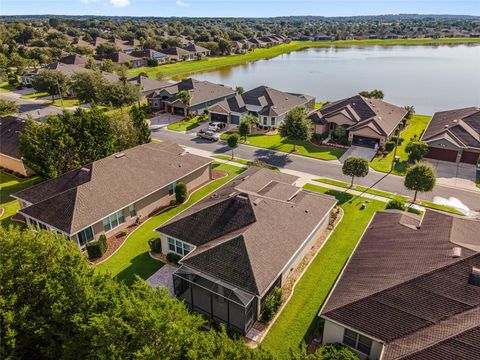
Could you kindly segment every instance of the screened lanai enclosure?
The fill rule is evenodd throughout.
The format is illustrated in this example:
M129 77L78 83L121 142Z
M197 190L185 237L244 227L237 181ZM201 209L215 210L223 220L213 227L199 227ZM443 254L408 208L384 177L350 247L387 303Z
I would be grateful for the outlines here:
M175 296L185 301L186 305L196 312L203 314L210 319L216 322L220 322L225 324L227 328L235 330L243 335L246 334L256 319L257 307L257 300L256 296L191 268L183 265L173 274Z

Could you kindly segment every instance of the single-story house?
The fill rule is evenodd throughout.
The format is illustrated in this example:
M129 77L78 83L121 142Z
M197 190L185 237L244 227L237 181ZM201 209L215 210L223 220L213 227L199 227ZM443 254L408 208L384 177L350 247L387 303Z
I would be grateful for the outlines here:
M184 47L183 48L183 49L193 53L198 57L205 57L210 55L210 50L201 46L197 45L193 43L191 43Z
M252 38L248 39L248 42L252 44L257 47L263 47L267 46L267 43L259 39L255 38Z
M466 108L444 111L435 113L420 139L429 145L429 151L425 157L438 160L476 164L478 163L480 154L480 107L470 107Z
M25 123L23 119L13 116L0 117L0 167L20 174L24 176L28 176L33 174L33 171L24 165L22 158L19 151L19 139L21 134L25 128Z
M294 185L297 177L263 168L251 167L239 176L156 230L160 235L163 253L173 253L181 257L180 268L173 274L174 294L193 310L242 334L246 334L262 312L266 297L279 287L287 283L292 272L302 260L313 244L328 226L330 214L336 203L336 199L330 196L310 192Z
M277 128L281 125L286 114L291 110L297 107L304 107L307 112L313 111L315 104L315 97L301 94L288 93L265 86L259 86L240 95L233 97L214 105L209 108L209 116L211 121L218 121L230 124L238 125L243 117L249 114L257 116L261 126Z
M188 192L211 180L211 159L190 154L177 144L166 141L164 142L143 144L97 161L11 195L20 202L19 214L24 216L29 225L62 233L78 243L80 248L84 248L86 243L98 238L103 233L108 237L116 234L134 223L139 217L144 218L162 207L167 206L174 197L175 186L179 182L186 183Z
M235 96L235 90L226 86L205 81L200 81L192 78L188 78L150 94L147 98L149 105L154 109L164 110L169 113L179 115L184 115L190 112L199 114L211 106L216 103ZM190 104L186 107L181 100L177 98L177 94L181 91L187 91L191 96Z
M196 58L196 54L186 50L179 47L170 47L162 50L162 53L166 54L171 60L178 61L188 61L195 60Z
M125 53L121 52L117 52L115 53L105 54L101 56L97 56L97 59L101 60L104 59L109 59L113 61L115 63L119 65L127 65L132 67L130 68L136 68L146 66L148 64L146 59L135 57Z
M153 59L157 60L159 64L163 64L169 62L169 58L168 55L158 51L150 49L145 49L143 50L139 50L131 52L130 55L135 57L144 59L149 60L153 60Z
M310 115L310 118L315 125L315 133L322 134L329 133L333 133L337 127L341 126L347 129L348 133L348 140L354 145L374 148L383 147L391 138L399 127L407 113L407 110L379 99L366 98L359 95L351 97L334 102L317 110Z
M89 56L82 55L78 54L71 54L60 58L59 62L66 64L68 64L80 66L85 66L85 65L89 60Z
M334 40L334 36L332 36L324 34L317 34L319 35L315 35L314 38L315 41L329 41Z
M480 349L480 221L459 216L427 210L422 218L416 215L396 210L387 210L376 213L338 279L319 314L324 321L322 343L343 343L359 354L360 359L379 360L463 360L478 359Z
M128 54L136 50L140 45L140 41L136 39L130 40L128 40L114 39L114 43L117 48L121 51Z
M131 77L127 79L127 82L139 85L141 90L142 96L146 97L159 90L172 85L169 81L162 81L151 79L147 77L140 75L136 75L138 76Z

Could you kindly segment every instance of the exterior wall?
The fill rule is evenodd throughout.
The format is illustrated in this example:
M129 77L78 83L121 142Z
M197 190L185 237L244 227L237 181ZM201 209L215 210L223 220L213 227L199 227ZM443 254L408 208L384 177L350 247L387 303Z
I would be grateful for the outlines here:
M340 113L337 114L330 117L326 118L326 121L335 123L338 125L349 125L349 126L354 124L354 122L350 119L344 115Z
M345 328L337 323L325 319L324 328L323 333L322 344L337 343L343 343L343 339L344 333ZM369 357L368 356L353 349L359 356L361 360L379 360L382 354L383 344L376 341L372 339L372 345Z
M24 176L29 176L33 174L33 171L24 165L22 160L16 159L13 158L2 154L0 154L0 167L2 167L18 173Z
M458 147L448 141L447 141L443 139L439 139L441 140L432 141L428 141L427 144L432 147L435 147L444 149L448 149L458 151L459 149Z
M203 111L208 110L209 107L224 100L231 98L235 96L235 93L231 95L222 97L221 98L213 99L203 103L194 105L195 106L190 106L188 110L191 112L198 114L202 113Z

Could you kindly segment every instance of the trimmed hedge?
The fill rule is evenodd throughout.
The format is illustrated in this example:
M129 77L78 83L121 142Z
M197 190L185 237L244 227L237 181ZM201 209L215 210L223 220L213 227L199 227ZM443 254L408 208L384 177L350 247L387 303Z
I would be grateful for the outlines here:
M166 256L167 260L172 263L178 264L178 262L181 258L180 256L174 253L168 253Z
M395 142L391 141L387 142L386 142L385 146L385 150L389 152L393 150L395 146Z
M161 253L162 249L161 242L161 238L153 238L148 241L151 251L155 253Z
M175 191L175 196L177 203L183 203L188 197L187 185L184 183L180 182L176 184Z
M99 237L98 241L92 241L86 244L86 248L88 255L89 259L93 259L100 258L104 255L108 248L107 237L103 234Z

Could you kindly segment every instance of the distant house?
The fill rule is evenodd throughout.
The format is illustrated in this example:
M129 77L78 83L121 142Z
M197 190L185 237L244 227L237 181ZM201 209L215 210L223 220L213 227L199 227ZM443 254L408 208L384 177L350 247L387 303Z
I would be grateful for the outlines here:
M101 56L97 56L97 59L101 60L105 59L109 59L113 61L115 63L119 65L126 65L131 67L132 68L136 68L140 67L147 66L147 60L142 58L135 57L125 53L121 52L117 52L115 53L105 54Z
M335 39L332 36L323 34L319 34L314 36L314 40L319 41L330 41Z
M128 54L136 50L140 45L140 41L136 39L130 40L128 40L114 39L114 43L117 48L121 51Z
M234 96L236 91L223 85L216 84L206 81L201 81L189 78L154 92L147 97L148 103L153 109L164 110L169 113L180 115L185 115L189 112L199 114L214 104ZM187 108L177 96L180 91L187 91L191 96L190 104Z
M90 42L88 42L80 38L79 38L74 45L90 49L94 49L95 48L93 44Z
M86 165L79 169L68 172L60 176L13 194L20 204L19 214L24 216L30 226L57 231L77 242L80 248L84 248L87 242L97 239L102 233L109 237L130 226L139 218L145 218L162 207L167 206L174 197L175 186L179 182L185 182L189 191L211 180L210 159L186 153L179 145L167 141L159 143L149 143L132 148Z
M127 79L128 82L139 85L143 97L147 97L155 92L172 85L169 81L160 81L156 80L140 75L132 77Z
M238 125L243 117L248 114L252 114L258 117L261 126L271 127L275 128L281 125L286 114L291 110L297 107L304 107L307 112L314 110L315 100L313 96L283 92L266 86L259 86L240 95L233 97L214 105L209 108L209 116L212 121L218 121L226 123Z
M95 49L100 45L102 44L109 43L110 41L104 38L100 37L96 37L93 42L93 44L92 44Z
M348 130L348 140L354 145L373 148L384 147L387 141L389 141L399 127L407 113L405 109L378 99L371 99L357 95L352 97L340 100L325 106L317 110L310 115L310 118L315 125L315 133L322 134L329 134L334 132L336 128L340 126Z
M156 230L160 234L163 253L172 253L181 257L179 269L173 274L174 290L176 296L184 301L188 307L214 321L223 323L230 329L245 335L263 311L266 299L275 289L288 283L291 274L324 231L328 225L330 214L336 203L335 197L306 191L294 185L298 177L262 168L251 167L242 174Z
M12 116L0 117L0 167L17 173L23 176L28 176L33 174L33 171L24 165L22 158L19 151L19 139L21 134L25 128L25 123L23 119Z
M480 221L428 210L423 217L396 210L387 210L376 213L342 272L319 314L324 322L322 343L343 343L356 352L362 360L426 360L477 359L480 349L480 228Z
M90 57L88 56L76 54L71 54L60 58L59 62L66 64L81 66L85 66L85 65L89 60Z
M195 54L195 56L200 57L205 57L210 55L210 50L195 44L191 43L190 44L184 47L183 49Z
M445 111L435 113L420 139L428 143L430 149L425 157L438 160L461 163L477 164L480 156L480 108L476 107L465 108Z
M195 60L197 56L193 53L187 50L177 47L169 47L171 48L164 49L161 51L165 54L172 60L177 61L188 61Z
M267 46L268 43L256 38L251 38L247 41L258 47L263 47Z
M386 32L381 34L380 37L382 39L398 39L400 36L397 34L393 33L389 31Z
M149 60L153 60L153 59L157 60L159 64L161 64L169 62L169 57L168 55L158 51L150 49L146 49L142 50L132 51L130 54L131 56L144 59L148 61Z

